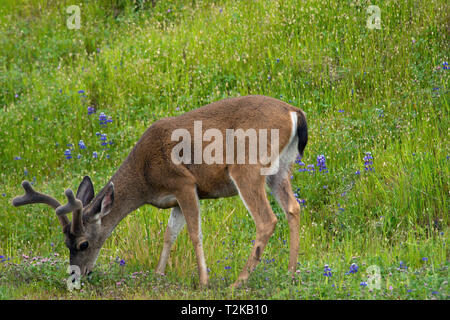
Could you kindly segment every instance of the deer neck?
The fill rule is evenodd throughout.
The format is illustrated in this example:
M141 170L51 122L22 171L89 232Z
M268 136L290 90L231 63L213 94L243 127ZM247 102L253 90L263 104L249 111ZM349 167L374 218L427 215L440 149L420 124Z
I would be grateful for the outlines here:
M131 212L145 204L144 197L146 186L139 180L139 176L133 166L126 160L108 182L112 182L114 185L114 202L110 213L103 217L101 223L104 236L104 240L106 240L117 225L124 218Z

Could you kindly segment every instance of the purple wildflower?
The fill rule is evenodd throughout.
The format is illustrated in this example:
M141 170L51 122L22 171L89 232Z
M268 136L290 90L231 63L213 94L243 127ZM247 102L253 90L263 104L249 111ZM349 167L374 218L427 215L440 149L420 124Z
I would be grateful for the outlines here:
M352 263L348 272L344 274L346 275L353 274L357 273L359 268L357 264L353 263Z
M402 261L400 261L400 265L399 269L402 269L406 270L408 268L404 262Z
M84 140L80 140L78 144L81 150L82 149L86 149L86 147L83 141Z
M99 121L101 126L102 125L106 126L107 124L107 115L106 117L105 113L101 112L99 116Z
M88 115L90 115L94 113L96 113L96 109L93 107L89 106L87 107Z
M324 155L319 155L317 158L317 165L319 168L319 172L328 172L328 170L326 166L326 159Z
M64 153L64 154L66 158L66 159L70 159L72 158L72 154L70 149L66 149Z
M363 157L365 169L367 171L373 171L373 166L372 168L373 162L373 158L371 152L366 152L365 155L364 159Z
M106 146L108 143L106 142L107 138L107 135L105 134L101 134L100 139L102 141L101 144L102 146Z
M324 267L324 271L323 275L327 277L332 277L332 271L330 267L326 264Z

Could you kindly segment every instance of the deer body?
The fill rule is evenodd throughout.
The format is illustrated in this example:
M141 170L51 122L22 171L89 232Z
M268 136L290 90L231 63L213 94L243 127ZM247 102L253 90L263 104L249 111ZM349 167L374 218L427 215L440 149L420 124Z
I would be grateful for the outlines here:
M205 285L208 279L203 251L199 200L234 196L239 194L249 212L255 220L257 235L252 252L236 283L247 280L250 272L256 266L273 231L277 220L271 209L265 193L265 183L269 186L288 217L290 232L290 252L289 269L293 271L297 262L299 235L299 206L292 193L289 177L292 164L298 154L302 153L307 141L306 116L301 110L276 99L262 96L248 96L222 100L178 116L157 121L147 129L118 170L102 190L94 198L94 188L88 176L84 178L78 189L76 199L70 189L65 192L70 202L63 208L52 198L51 203L32 199L34 191L26 190L32 186L23 185L27 192L25 196L14 199L13 204L20 205L41 201L56 207L66 238L66 243L71 253L69 263L79 265L84 275L92 270L101 247L118 223L129 213L143 205L150 204L159 208L172 208L164 239L164 245L156 272L164 273L172 244L181 230L186 225L195 250L199 271L200 284ZM183 151L181 156L191 156L195 161L213 140L227 146L231 143L224 134L229 130L240 130L257 129L277 130L279 151L275 158L250 164L250 142L241 150L233 150L227 154L229 161L217 161L213 163L190 161L183 163L174 163L173 152L180 140L173 139L173 133L181 127L193 137L192 148ZM261 168L273 168L274 162L278 162L273 174L261 175ZM64 216L69 212L73 212L72 223ZM218 134L214 139L207 136L208 131ZM266 147L271 150L273 140L269 140ZM199 137L198 123L204 130ZM244 163L237 161L239 156L243 156ZM219 153L215 148L214 156Z

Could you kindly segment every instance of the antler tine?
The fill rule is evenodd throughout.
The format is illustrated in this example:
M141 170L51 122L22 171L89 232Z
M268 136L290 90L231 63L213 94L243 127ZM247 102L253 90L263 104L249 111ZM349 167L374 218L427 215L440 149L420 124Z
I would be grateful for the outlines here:
M37 192L33 189L29 181L26 180L22 182L22 186L25 191L25 195L16 197L12 200L12 205L16 207L36 203L43 203L48 205L55 209L59 207L60 205L59 201L52 197L48 195ZM57 216L63 228L70 222L66 216Z
M35 191L31 186L30 182L26 180L22 182L22 186L25 191L25 195L13 198L12 204L17 207L18 206L35 203L43 203L49 205L55 209L61 205L56 199L52 197Z
M83 231L82 214L82 210L83 206L81 201L78 199L76 199L71 189L66 189L65 194L68 200L67 204L60 206L56 209L56 214L59 216L64 216L72 211L73 215L71 229L72 234L79 234Z

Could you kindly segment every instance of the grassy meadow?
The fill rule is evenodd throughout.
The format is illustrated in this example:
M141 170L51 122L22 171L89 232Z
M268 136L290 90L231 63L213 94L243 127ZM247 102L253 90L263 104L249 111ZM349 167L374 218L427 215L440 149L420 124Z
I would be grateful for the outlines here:
M0 299L448 299L449 259L449 117L450 3L444 0L415 1L411 0L356 1L322 0L232 1L188 0L130 1L120 0L84 1L2 0L0 7ZM288 224L283 212L268 192L278 223L260 263L245 286L234 291L229 288L244 265L255 238L255 224L238 197L201 202L204 251L210 278L209 288L199 289L195 253L185 228L177 238L164 277L153 273L157 264L170 211L144 206L129 215L118 225L102 249L93 275L82 280L81 290L67 290L68 251L55 212L45 204L13 208L11 198L22 194L21 180L30 180L36 190L65 201L64 190L69 187L76 190L84 175L90 175L98 192L126 157L145 129L158 119L181 114L219 99L257 93L274 97L303 109L308 115L309 140L304 157L293 166L292 185L302 209L299 261L295 275L288 274ZM70 29L66 23L72 14L65 11L71 5L79 5L81 16L80 29ZM369 5L378 5L381 14L380 29L367 27Z

